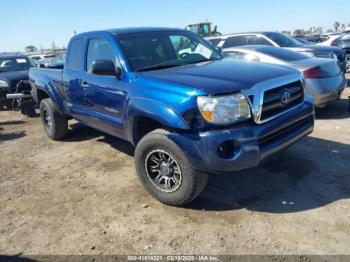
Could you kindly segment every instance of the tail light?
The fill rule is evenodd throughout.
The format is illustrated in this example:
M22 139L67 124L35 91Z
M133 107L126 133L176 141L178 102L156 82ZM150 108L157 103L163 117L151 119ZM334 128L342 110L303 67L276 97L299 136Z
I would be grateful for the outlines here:
M328 72L321 69L321 67L315 67L304 71L303 73L305 78L312 78L310 79L319 78L323 78L331 76L332 75Z
M329 44L332 46L336 46L336 42L333 41Z

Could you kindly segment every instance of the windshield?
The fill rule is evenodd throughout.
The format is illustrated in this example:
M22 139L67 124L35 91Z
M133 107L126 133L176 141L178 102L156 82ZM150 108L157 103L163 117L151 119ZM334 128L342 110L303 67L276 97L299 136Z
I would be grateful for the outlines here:
M344 34L337 39L337 40L341 40L346 41L350 40L350 33L346 33L348 34Z
M303 45L298 41L288 36L281 33L273 32L275 33L265 33L265 35L276 43L281 47L298 47Z
M30 62L27 58L23 57L19 57L15 58L0 58L0 72L5 72L16 71L27 70L32 66Z
M140 33L121 36L117 37L127 58L131 66L134 71L140 71L155 70L164 68L196 63L210 61L220 59L222 58L219 52L207 42L194 34L189 32L153 32L149 33Z

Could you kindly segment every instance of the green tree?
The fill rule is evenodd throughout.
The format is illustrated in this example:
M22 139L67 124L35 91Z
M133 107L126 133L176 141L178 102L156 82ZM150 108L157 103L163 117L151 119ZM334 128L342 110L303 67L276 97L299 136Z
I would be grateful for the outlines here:
M344 31L346 29L346 25L345 24L341 24L341 28L340 26L341 31Z
M293 35L300 35L305 33L303 29L296 29L293 33Z
M340 24L339 22L335 22L333 26L336 32L338 32Z
M25 49L26 52L36 52L37 50L37 48L33 45L28 45L30 46L26 46Z

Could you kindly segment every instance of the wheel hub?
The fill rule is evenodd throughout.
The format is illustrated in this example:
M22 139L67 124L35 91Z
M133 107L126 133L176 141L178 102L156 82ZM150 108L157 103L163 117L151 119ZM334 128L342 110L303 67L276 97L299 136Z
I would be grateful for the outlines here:
M182 175L180 167L176 161L174 157L173 157L168 153L163 150L154 150L148 154L145 160L145 168L148 176L153 185L163 192L173 192L177 190L180 186L182 181Z
M160 168L159 169L162 174L162 175L166 175L167 176L171 175L171 174L173 170L170 162L168 161L164 161L160 164Z
M50 116L48 112L46 111L48 110L44 110L44 121L46 126L50 128L51 128L52 124L52 121Z

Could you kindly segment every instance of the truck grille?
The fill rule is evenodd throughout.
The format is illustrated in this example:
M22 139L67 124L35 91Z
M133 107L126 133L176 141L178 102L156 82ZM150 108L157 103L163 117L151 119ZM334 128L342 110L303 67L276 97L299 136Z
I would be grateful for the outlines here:
M261 150L272 145L277 141L281 139L289 134L293 133L301 129L305 129L305 127L310 127L310 122L312 121L309 117L301 120L289 126L279 130L273 133L261 138L258 140L259 146Z
M304 91L302 83L299 81L292 83L275 88L265 91L263 101L261 115L260 120L262 121L268 119L286 111L300 104L304 101Z

